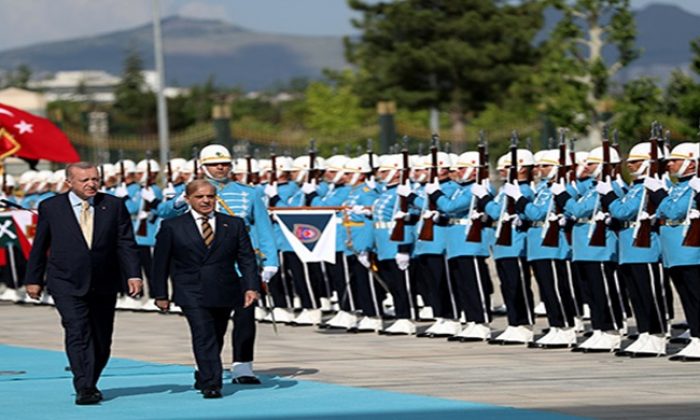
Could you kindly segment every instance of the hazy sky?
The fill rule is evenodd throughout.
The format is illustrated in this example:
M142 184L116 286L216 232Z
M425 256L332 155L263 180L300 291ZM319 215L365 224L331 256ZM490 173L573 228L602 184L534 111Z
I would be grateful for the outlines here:
M59 40L96 34L133 27L149 21L152 15L152 0L0 0L0 50L53 40ZM177 14L194 17L222 19L253 30L278 33L320 35L342 35L354 32L349 21L353 14L344 0L160 0L161 16ZM675 4L700 16L700 0L631 0L633 8L637 9L653 3Z

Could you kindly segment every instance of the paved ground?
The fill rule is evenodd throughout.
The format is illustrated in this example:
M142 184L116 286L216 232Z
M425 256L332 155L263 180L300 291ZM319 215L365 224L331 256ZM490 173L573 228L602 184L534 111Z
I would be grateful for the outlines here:
M274 374L308 380L524 408L534 408L561 413L604 418L697 418L700 411L700 363L672 363L665 358L651 359L618 358L608 354L577 354L564 350L537 350L520 347L449 343L443 340L328 332L306 327L299 328L280 326L279 336L275 336L270 325L259 325L256 359L257 372L265 374ZM183 316L152 313L118 312L113 350L114 356L163 363L192 364L188 331ZM0 343L58 350L62 350L62 333L56 312L52 307L3 303L0 307ZM226 364L230 362L231 353L229 347L224 352ZM504 318L496 318L495 327L504 326ZM540 318L537 327L544 327L545 321Z

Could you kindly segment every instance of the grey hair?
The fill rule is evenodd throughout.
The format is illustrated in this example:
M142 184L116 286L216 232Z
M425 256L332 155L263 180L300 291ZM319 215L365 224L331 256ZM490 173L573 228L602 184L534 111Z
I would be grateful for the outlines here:
M70 179L71 177L71 172L73 168L82 169L88 169L97 168L95 164L90 162L85 161L81 161L79 162L71 163L67 165L65 169L66 179Z

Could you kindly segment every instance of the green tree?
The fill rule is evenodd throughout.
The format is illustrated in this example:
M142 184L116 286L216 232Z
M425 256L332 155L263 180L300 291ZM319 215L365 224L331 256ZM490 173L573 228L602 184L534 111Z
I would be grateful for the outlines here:
M24 64L20 64L15 70L7 72L4 82L2 87L13 87L25 89L27 88L32 75L32 70L28 65Z
M450 115L454 140L463 141L466 117L484 109L487 103L504 100L508 87L536 61L537 53L532 41L543 22L541 1L527 0L516 3L498 0L407 0L373 3L357 0L348 0L352 9L362 13L362 18L353 20L353 26L362 32L358 39L345 38L347 60L357 66L359 77L355 86L365 106L373 106L378 100L394 100L398 106L414 110L435 108Z
M628 0L548 0L551 4L563 13L562 19L558 22L544 46L545 53L532 82L541 90L541 106L557 125L573 127L585 133L593 144L599 143L602 137L602 128L609 120L611 107L610 84L614 75L639 56L639 52L634 46L636 30L635 24ZM615 57L609 63L603 55L603 49L615 50Z
M614 108L616 122L615 127L620 130L622 150L626 150L637 142L648 139L650 131L650 124L664 114L664 102L663 91L652 78L640 78L626 84L620 97L616 102Z
M112 108L112 131L127 133L150 134L157 132L156 105L156 95L148 89L143 76L143 61L139 53L132 47L126 54L123 65L122 78L115 90L115 101Z
M313 82L307 88L305 93L306 105L306 116L304 122L306 127L316 131L321 135L336 136L346 132L357 131L367 119L369 111L361 107L360 98L353 91L351 83L354 79L349 71L345 71L343 82L334 85L322 82Z

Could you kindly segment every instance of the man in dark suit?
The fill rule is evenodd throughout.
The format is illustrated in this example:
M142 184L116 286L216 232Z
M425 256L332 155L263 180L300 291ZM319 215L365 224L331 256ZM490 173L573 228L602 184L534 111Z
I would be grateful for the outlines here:
M109 360L117 293L121 290L122 276L128 279L129 292L133 297L142 291L138 256L129 214L121 199L98 192L100 182L97 168L87 161L67 165L65 178L71 190L40 202L36 234L29 258L25 279L26 291L32 298L39 299L45 284L55 302L65 331L65 346L73 376L73 383L77 394L75 403L80 405L97 403L103 398L96 385L102 371Z
M202 390L204 398L221 398L222 372L221 352L229 318L232 310L250 307L259 298L259 289L256 259L243 219L226 215L215 211L216 188L206 180L196 180L187 185L185 194L192 211L163 222L157 235L153 261L154 296L156 305L163 310L167 310L170 302L167 279L171 275L174 303L181 307L190 327L193 349L198 369L195 375L195 388Z

